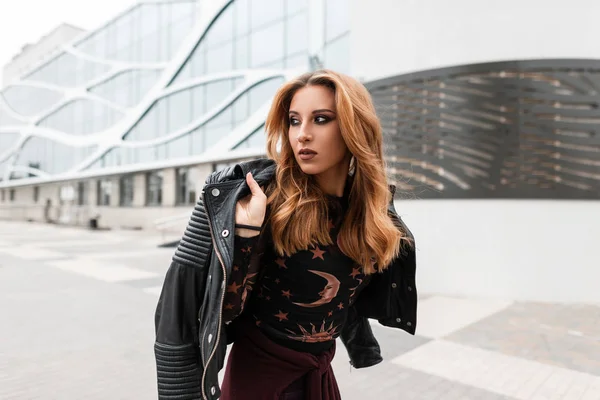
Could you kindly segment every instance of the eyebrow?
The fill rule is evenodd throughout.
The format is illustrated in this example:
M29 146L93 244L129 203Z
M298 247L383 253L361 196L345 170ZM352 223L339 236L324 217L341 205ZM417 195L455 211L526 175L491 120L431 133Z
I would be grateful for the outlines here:
M312 111L312 114L316 114L322 112L327 112L335 114L335 112L331 110L327 109L320 109ZM293 114L300 115L297 111L291 110L290 109L289 114Z

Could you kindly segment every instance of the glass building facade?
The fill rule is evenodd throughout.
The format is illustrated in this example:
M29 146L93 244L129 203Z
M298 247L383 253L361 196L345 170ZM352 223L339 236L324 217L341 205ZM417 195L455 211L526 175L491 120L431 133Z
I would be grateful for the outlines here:
M0 177L3 181L36 177L52 177L86 171L202 155L219 143L218 149L264 148L265 140L263 127L265 112L275 91L285 80L299 72L321 67L349 72L349 18L346 0L236 0L230 1L202 0L156 1L138 3L93 32L63 46L52 56L0 92ZM160 193L148 193L149 203L160 203ZM125 179L121 185L122 191L128 191L132 183ZM148 175L149 182L156 183L160 178ZM190 194L180 193L182 199Z

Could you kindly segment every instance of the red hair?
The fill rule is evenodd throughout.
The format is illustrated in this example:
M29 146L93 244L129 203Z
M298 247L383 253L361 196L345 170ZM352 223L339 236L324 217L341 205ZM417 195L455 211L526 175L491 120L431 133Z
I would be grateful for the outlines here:
M385 172L382 130L370 95L364 86L354 78L328 70L321 70L303 75L284 84L276 93L266 122L268 156L276 162L276 178L267 190L270 211L269 221L275 249L279 254L288 256L311 245L323 244L328 245L332 244L327 225L328 209L327 200L310 175L304 173L296 161L288 138L289 124L289 109L294 94L303 87L320 85L332 89L335 94L336 113L342 136L354 159L352 186L349 193L349 206L338 235L341 251L362 266L364 273L368 274L385 269L398 254L403 240L409 240L404 232L394 225L387 212L391 197Z

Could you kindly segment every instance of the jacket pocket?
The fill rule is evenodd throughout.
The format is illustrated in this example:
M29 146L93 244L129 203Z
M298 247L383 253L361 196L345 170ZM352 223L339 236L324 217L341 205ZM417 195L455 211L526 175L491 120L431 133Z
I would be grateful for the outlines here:
M161 400L193 400L202 398L201 389L201 371L199 365L198 350L192 345L169 345L156 342L154 348L157 368L158 384L158 398Z

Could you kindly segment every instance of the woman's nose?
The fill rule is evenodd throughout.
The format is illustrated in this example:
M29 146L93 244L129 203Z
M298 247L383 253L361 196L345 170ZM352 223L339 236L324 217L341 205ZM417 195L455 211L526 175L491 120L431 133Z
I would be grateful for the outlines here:
M303 125L301 126L300 127L299 132L297 138L298 142L302 143L310 140L310 136L307 131L305 126Z

